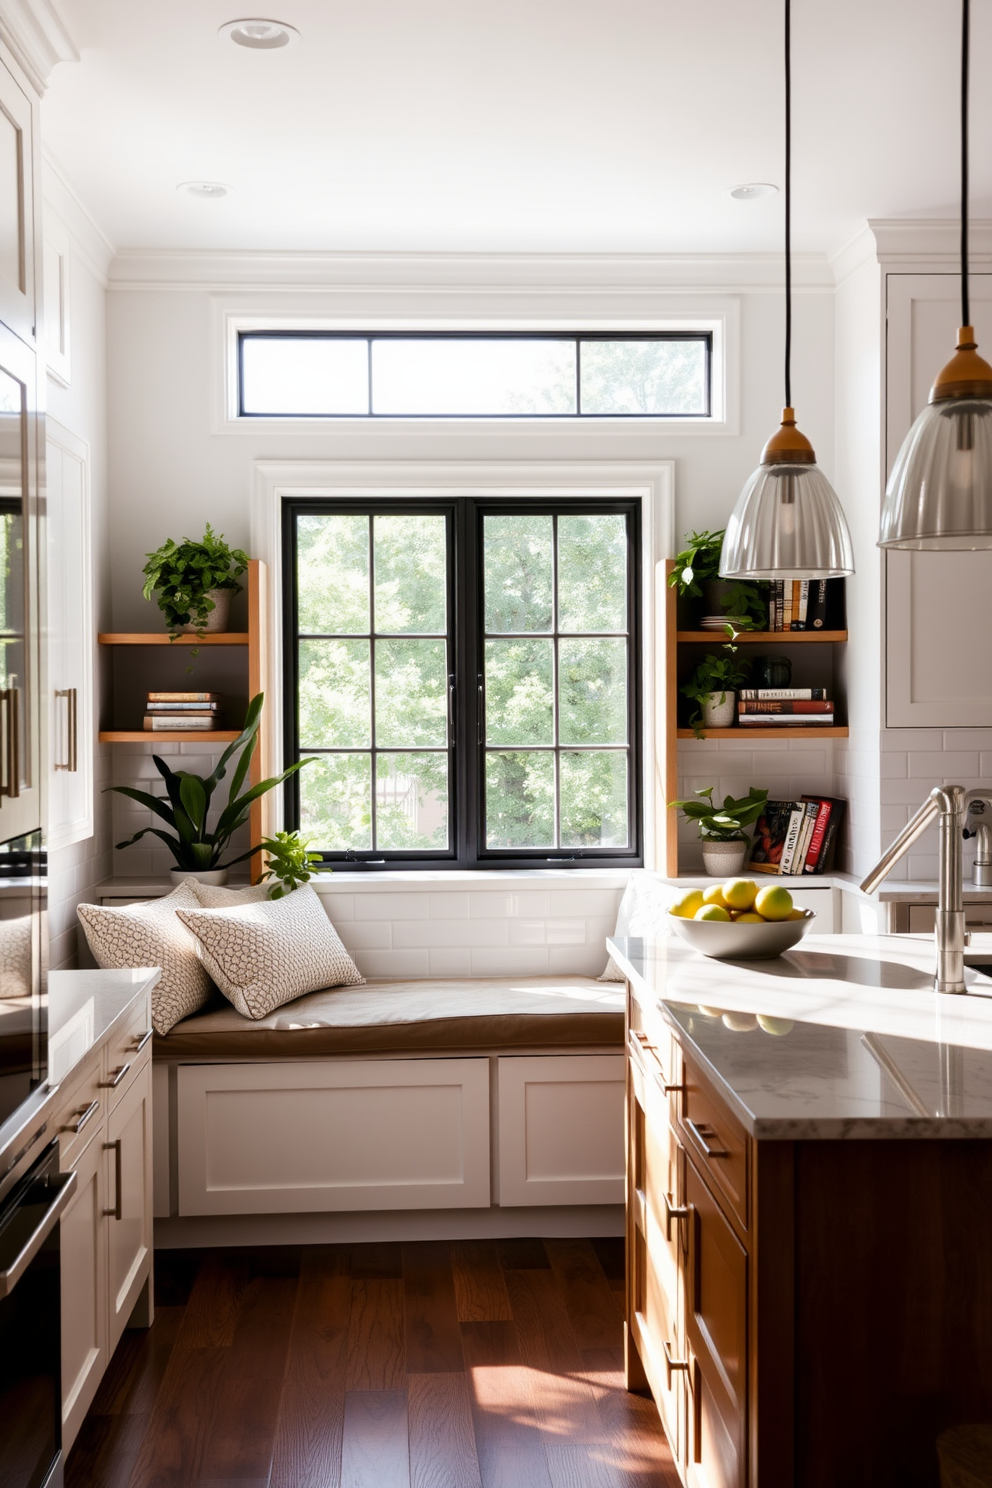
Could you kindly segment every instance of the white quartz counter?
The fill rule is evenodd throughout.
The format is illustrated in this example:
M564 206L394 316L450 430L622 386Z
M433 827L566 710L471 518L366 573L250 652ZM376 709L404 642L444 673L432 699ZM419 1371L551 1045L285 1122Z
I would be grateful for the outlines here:
M76 970L50 973L48 981L49 1047L49 1085L54 1087L63 1082L86 1055L111 1035L115 1027L127 1018L136 1000L157 983L161 974L159 968L136 968L120 970Z
M628 979L647 1023L662 1017L675 1026L688 1053L697 1058L753 1135L759 1139L928 1138L992 1137L992 979L971 967L966 973L970 996L937 995L933 990L934 949L931 937L810 935L794 950L770 961L718 961L703 956L676 938L657 941L610 939L609 952Z

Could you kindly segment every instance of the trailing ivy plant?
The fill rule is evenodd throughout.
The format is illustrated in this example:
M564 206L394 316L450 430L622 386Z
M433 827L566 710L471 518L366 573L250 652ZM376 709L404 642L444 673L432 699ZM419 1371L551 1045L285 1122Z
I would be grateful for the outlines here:
M696 799L675 801L668 803L670 809L680 809L685 817L696 824L701 839L712 841L734 841L746 839L745 827L752 825L765 809L769 792L751 787L747 796L736 800L728 794L721 810L712 799L713 786L695 791Z
M157 592L157 603L165 618L171 638L176 640L187 626L194 625L199 639L215 605L210 596L211 590L226 589L238 593L242 587L238 579L246 571L249 559L242 549L229 547L222 535L215 534L208 522L201 541L184 538L179 544L170 538L156 551L146 554L144 597L148 601Z
M263 838L260 845L267 854L266 870L261 874L261 880L273 879L268 896L271 900L280 898L304 884L316 873L333 871L330 865L322 862L320 853L307 850L310 839L301 839L297 832L280 831L272 838Z
M728 691L737 691L745 684L750 668L750 661L736 655L738 647L732 643L737 632L729 624L726 628L731 637L718 653L709 653L697 666L692 676L680 689L682 694L697 705L689 721L697 739L705 738L702 722L702 705L713 693L720 693L720 703L724 702Z

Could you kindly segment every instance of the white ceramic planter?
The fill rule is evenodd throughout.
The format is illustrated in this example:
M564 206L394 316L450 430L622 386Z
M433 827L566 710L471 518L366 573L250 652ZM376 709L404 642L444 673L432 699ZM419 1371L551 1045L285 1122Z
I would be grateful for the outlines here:
M723 842L702 840L702 853L705 870L709 875L719 878L727 878L736 876L742 871L747 857L750 844L747 840L729 841Z
M209 613L206 620L202 626L191 624L182 627L183 633L212 633L225 632L229 629L230 608L234 591L230 589L214 589L208 592L208 597L213 601L214 607Z
M723 692L711 692L701 704L703 727L722 728L733 726L736 714L736 693L730 690Z
M189 871L174 869L170 869L171 880L174 886L193 879L209 886L222 886L226 883L229 869L223 868L209 871Z

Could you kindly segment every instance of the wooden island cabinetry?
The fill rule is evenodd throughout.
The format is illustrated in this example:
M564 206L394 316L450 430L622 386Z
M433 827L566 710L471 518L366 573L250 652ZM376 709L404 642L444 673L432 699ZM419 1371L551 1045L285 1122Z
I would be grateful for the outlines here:
M992 1108L992 1050L956 1049L962 1123L954 1136L927 1079L931 1051L935 1083L940 1045L837 1026L789 1024L778 1038L758 1027L754 1015L659 1001L628 982L626 1375L629 1390L652 1393L685 1488L939 1488L936 1437L949 1426L992 1421L992 1131L973 1140L966 1128L979 1106ZM782 1061L776 1109L796 1103L795 1141L785 1135L786 1121L746 1120L723 1083L729 1069L760 1086ZM730 1001L726 986L767 962L729 968L697 958L692 973L712 976L712 1002ZM837 1121L825 1108L843 1096L852 1107L876 1102L879 1141L860 1118ZM919 1111L907 1106L899 1085L921 1102ZM836 944L861 937L822 937Z

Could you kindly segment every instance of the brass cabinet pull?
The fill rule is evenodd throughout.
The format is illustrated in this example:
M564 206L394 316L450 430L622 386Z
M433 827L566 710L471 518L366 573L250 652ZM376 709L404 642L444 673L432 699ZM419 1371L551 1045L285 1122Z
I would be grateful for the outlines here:
M78 695L77 688L55 689L55 699L65 699L67 706L67 757L65 763L56 762L54 766L55 771L78 772Z
M114 1073L110 1080L103 1082L99 1082L99 1088L111 1089L116 1089L122 1082L131 1067L130 1061L118 1068Z
M673 1359L670 1342L666 1339L663 1346L665 1359L668 1388L671 1388L673 1372L688 1372L690 1366L688 1360Z
M149 1028L145 1033L137 1037L134 1052L136 1054L140 1053L148 1043L153 1035L153 1029Z
M686 1118L686 1125L698 1143L707 1158L724 1158L728 1156L728 1152L724 1149L717 1146L710 1146L708 1143L718 1141L717 1135L708 1123L697 1124Z
M103 1210L103 1216L112 1217L118 1221L122 1221L122 1139L119 1138L112 1142L104 1143L104 1150L115 1150L115 1180L116 1200L113 1208Z
M671 1226L673 1220L677 1221L689 1218L689 1210L686 1206L677 1207L672 1204L671 1195L663 1192L663 1199L666 1216L666 1238L671 1241Z
M96 1114L100 1105L99 1099L94 1099L87 1108L81 1108L76 1114L76 1121L61 1127L59 1131L74 1134L79 1134L92 1117Z

